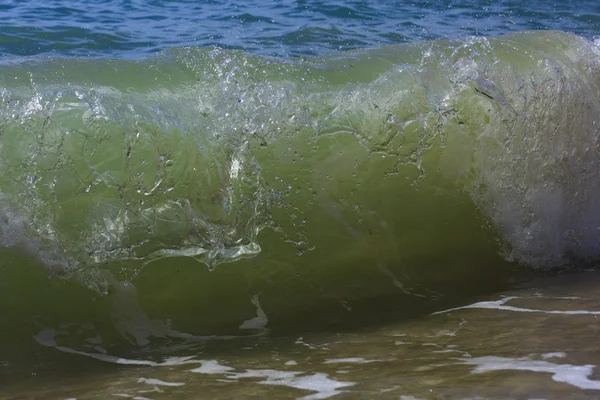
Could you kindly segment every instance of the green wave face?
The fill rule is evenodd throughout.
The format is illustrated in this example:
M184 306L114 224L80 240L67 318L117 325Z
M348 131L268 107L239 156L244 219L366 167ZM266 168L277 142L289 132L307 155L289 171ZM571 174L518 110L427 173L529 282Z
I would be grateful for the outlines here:
M559 265L575 260L594 260L600 253L600 189L598 174L599 59L597 45L562 32L524 32L496 38L479 38L461 42L441 41L375 49L316 59L287 62L216 49L178 48L142 61L91 59L35 58L0 65L0 237L5 247L21 248L58 272L91 271L103 265L135 269L169 256L192 258L212 266L258 255L262 266L273 265L263 276L278 275L282 263L293 269L326 268L333 278L351 264L401 271L414 268L413 276L427 275L426 268L434 260L470 266L499 257L541 267Z

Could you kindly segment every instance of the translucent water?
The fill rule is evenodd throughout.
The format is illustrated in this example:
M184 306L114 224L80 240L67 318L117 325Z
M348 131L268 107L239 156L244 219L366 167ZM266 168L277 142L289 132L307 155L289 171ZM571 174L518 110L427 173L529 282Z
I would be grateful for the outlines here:
M600 256L600 49L600 7L595 1L551 3L444 1L402 2L272 2L12 1L0 4L0 320L0 398L152 399L181 398L461 398L598 398L596 324L600 312L594 268Z
M487 398L491 399L524 398L560 399L565 398L596 399L600 383L597 377L598 346L596 339L596 319L600 313L597 272L584 272L579 274L534 280L508 291L480 297L458 308L446 310L416 319L335 332L302 332L286 335L275 335L266 328L254 329L254 335L243 337L186 338L136 350L125 356L105 351L103 338L89 327L74 324L56 329L43 329L34 337L40 349L34 375L24 380L14 380L3 385L4 398L63 398L98 399L107 397L169 399L174 398L198 398L265 397L314 399L337 398L425 399L436 398ZM76 349L65 344L71 334L87 337L85 346ZM310 324L310 315L301 315L306 324Z

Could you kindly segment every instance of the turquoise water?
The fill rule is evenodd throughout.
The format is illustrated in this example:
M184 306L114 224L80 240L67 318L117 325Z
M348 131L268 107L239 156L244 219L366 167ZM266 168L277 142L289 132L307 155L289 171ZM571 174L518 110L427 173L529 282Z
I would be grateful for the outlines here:
M0 398L139 398L373 398L565 398L595 398L599 387L593 375L598 351L590 341L600 307L592 273L600 256L600 6L594 2L493 2L245 2L12 2L0 4L0 302Z

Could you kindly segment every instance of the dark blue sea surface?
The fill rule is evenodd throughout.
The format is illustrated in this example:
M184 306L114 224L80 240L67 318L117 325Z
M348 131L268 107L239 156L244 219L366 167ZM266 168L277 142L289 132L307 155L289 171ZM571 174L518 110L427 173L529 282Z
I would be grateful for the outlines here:
M316 0L284 1L253 0L247 1L179 0L159 1L129 0L78 0L24 1L10 0L0 3L0 54L25 56L42 54L137 58L171 47L189 46L235 48L261 55L288 57L322 55L351 49L377 47L384 45L447 38L461 38L471 35L494 36L520 30L562 30L592 39L600 34L600 2L593 0L552 2L543 0L521 1L428 0L424 1L330 1Z

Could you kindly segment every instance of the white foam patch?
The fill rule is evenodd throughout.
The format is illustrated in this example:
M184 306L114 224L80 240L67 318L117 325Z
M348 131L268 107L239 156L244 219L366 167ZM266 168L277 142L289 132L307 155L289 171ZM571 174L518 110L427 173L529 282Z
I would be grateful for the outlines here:
M299 364L297 362L293 360L288 360L290 361L286 361L284 365L290 366L297 365Z
M335 359L327 359L324 363L324 364L345 363L354 363L361 364L368 363L377 362L377 360L369 360L362 358L339 358Z
M520 297L512 296L495 301L485 301L476 303L469 305L453 308L432 313L431 315L440 314L463 309L495 309L508 311L532 313L559 314L564 315L600 315L600 311L578 310L544 310L524 308L504 305L509 301Z
M139 378L137 382L140 383L144 383L152 385L164 386L173 387L184 386L185 384L184 383L176 382L168 382L157 379L149 378L145 378L141 377L143 378Z
M396 385L390 388L383 388L379 389L380 394L381 393L385 393L393 391L398 389L401 387ZM399 398L402 399L402 396Z
M223 374L234 370L234 368L220 365L217 360L201 360L202 365L199 367L192 370L190 372L209 374Z
M465 354L462 351L454 349L447 349L445 350L440 350L434 351L431 353L439 354L450 353L454 353L456 352Z
M303 337L299 337L294 343L303 345L309 348L310 349L316 350L317 349L323 349L328 350L328 348L324 345L315 345L308 343L304 341Z
M351 386L355 384L354 382L342 382L331 379L324 373L314 373L316 374L298 377L290 376L275 378L268 377L265 381L259 382L260 384L273 385L282 385L304 390L316 391L317 393L299 398L298 400L325 399L336 395L340 393L338 389Z
M286 386L298 389L317 392L316 393L298 398L297 400L306 400L325 399L340 394L339 389L351 386L355 384L354 382L342 382L329 378L327 374L323 373L315 373L311 375L301 375L305 373L301 371L281 371L269 369L257 370L247 370L244 372L232 372L235 368L221 365L215 360L202 360L202 366L190 371L211 374L224 374L227 379L235 380L249 378L262 378L257 384L281 386Z
M562 352L553 352L549 353L546 353L542 354L542 358L546 359L551 358L562 358L566 357L566 353Z
M510 370L530 371L537 372L551 373L553 381L569 384L585 390L600 390L600 381L588 379L593 374L594 365L581 365L559 364L552 363L545 361L539 361L526 358L508 358L492 356L486 357L469 358L461 360L467 364L476 366L472 373L482 373L491 371Z
M241 162L239 158L234 157L232 160L229 173L232 180L237 179L241 166Z
M244 321L238 328L242 330L249 329L264 329L268 323L268 319L265 313L261 307L258 298L258 294L252 297L251 301L256 307L257 316L248 320Z

